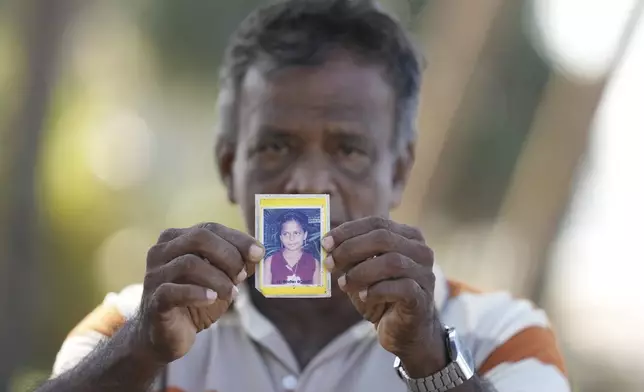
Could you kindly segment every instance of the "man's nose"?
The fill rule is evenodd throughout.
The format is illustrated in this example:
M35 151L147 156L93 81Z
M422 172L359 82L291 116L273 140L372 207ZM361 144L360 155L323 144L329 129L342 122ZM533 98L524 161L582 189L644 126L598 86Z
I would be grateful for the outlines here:
M286 185L285 191L290 194L327 194L332 195L337 191L333 181L330 169L322 157L309 157L303 162L298 164L296 168L292 171L291 175Z

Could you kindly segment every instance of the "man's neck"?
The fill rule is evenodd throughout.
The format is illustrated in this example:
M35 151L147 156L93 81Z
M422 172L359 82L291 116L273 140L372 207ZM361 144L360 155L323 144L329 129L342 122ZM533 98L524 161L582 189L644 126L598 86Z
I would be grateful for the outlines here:
M250 297L253 304L259 312L263 314L280 332L290 347L302 369L327 345L333 340L361 320L362 318L351 303L348 297L335 286L334 294L331 298L315 299L296 299L266 298L256 290L250 290Z

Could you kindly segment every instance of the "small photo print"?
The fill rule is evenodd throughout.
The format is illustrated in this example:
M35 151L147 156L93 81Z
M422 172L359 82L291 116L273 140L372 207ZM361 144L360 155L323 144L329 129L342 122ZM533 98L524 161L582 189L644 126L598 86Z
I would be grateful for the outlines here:
M321 262L326 256L321 244L321 239L329 230L329 195L256 195L256 237L264 246L266 250L265 258L259 265L255 275L255 286L265 297L329 297L331 293L330 274Z

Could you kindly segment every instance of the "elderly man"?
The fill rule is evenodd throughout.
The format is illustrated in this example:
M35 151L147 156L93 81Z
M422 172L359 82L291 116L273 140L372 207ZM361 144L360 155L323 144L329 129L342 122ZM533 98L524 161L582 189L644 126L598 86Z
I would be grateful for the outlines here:
M330 253L325 263L333 273L333 297L322 299L266 299L247 281L265 252L252 236L211 222L190 228L165 230L148 254L144 283L111 295L70 334L57 356L53 378L38 391L138 391L155 390L192 392L291 391L314 392L428 391L569 392L563 361L545 315L530 304L503 293L481 293L446 279L434 261L433 253L418 230L387 219L390 209L399 204L414 160L415 123L422 66L409 40L398 23L365 0L296 1L291 0L262 8L247 18L230 42L222 69L220 131L216 152L219 170L231 201L239 205L248 227L253 228L255 194L330 194L332 229L321 243Z

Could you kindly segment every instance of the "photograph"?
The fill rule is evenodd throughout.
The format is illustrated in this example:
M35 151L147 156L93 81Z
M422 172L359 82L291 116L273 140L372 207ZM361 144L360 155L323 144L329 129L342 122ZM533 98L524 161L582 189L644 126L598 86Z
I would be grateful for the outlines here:
M264 246L266 251L264 260L260 264L256 274L256 288L267 297L330 297L330 276L322 262L325 256L320 241L322 237L329 229L328 195L256 195L256 237Z

